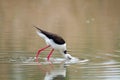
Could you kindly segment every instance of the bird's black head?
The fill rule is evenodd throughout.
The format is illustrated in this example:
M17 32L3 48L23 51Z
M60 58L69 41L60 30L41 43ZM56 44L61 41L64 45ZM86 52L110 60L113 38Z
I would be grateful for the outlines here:
M64 54L67 54L67 50L66 51L65 49Z
M72 58L72 56L66 52L68 51L66 50L64 51L65 57L66 59L71 60Z

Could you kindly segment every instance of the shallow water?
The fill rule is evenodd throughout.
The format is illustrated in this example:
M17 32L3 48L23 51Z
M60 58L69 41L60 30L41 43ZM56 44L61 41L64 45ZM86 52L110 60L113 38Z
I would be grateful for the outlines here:
M30 0L0 0L0 79L3 80L120 80L120 26L120 19L119 17L120 13L120 9L119 0L94 0L90 1L86 0L67 0L63 1L59 0L34 0L36 1ZM56 50L53 54L51 58L51 62L47 62L45 59L51 48L44 51L39 57L39 63L35 62L35 55L38 49L46 46L45 42L37 35L35 29L31 26L36 26L36 25L45 30L56 33L62 36L66 41L67 45L68 53L80 60L77 62L70 62L64 63L64 58Z
M119 80L120 78L120 64L119 60L120 56L118 55L113 55L113 56L109 54L103 56L99 55L83 55L85 54L81 55L81 56L86 58L87 56L88 61L82 62L83 59L82 58L81 62L78 62L70 64L65 64L60 60L63 60L63 58L56 57L51 59L52 62L48 62L44 60L46 59L41 57L45 55L43 55L40 57L39 58L39 63L35 62L35 57L30 55L35 54L31 52L30 54L28 51L29 55L23 55L27 53L25 52L10 52L4 53L6 52L2 52L0 53L4 55L1 55L0 60L1 69L0 74L1 74L0 77L1 78L4 80L24 80L28 79L33 80L33 79L40 80L81 80L79 79L86 80L114 80ZM11 56L7 54L10 54L13 53L17 55L18 56ZM53 59L57 59L57 61L52 61ZM110 57L108 56L113 57L110 59L106 57ZM58 62L61 61L61 63ZM56 63L57 62L59 63Z

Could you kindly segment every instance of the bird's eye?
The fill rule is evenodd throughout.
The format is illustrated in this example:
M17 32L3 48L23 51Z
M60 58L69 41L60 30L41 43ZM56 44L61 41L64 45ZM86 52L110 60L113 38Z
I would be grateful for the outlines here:
M65 49L64 54L67 54L67 50L66 51Z

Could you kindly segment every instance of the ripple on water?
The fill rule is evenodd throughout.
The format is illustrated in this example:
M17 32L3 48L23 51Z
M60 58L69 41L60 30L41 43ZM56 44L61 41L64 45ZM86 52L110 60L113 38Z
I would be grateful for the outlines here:
M79 67L77 66L76 65L74 70L76 70L76 72L73 71L73 66L72 69L69 70L73 73L70 75L74 76L70 78L77 80L81 79L88 80L88 79L91 80L119 80L120 78L120 62L118 62L114 60L109 60L107 61L106 61L102 63L95 63L91 62L87 64L81 65ZM77 75L78 74L80 75Z

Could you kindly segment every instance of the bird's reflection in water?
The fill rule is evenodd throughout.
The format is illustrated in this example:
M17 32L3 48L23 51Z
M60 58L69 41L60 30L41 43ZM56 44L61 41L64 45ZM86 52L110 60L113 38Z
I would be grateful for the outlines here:
M46 73L45 74L44 80L65 80L66 78L66 66L63 64L55 65L51 63L48 65L46 66L48 67L40 67L43 65L39 65L39 68Z
M66 68L64 66L56 69L51 70L50 72L46 72L46 74L44 80L65 80L66 76Z

